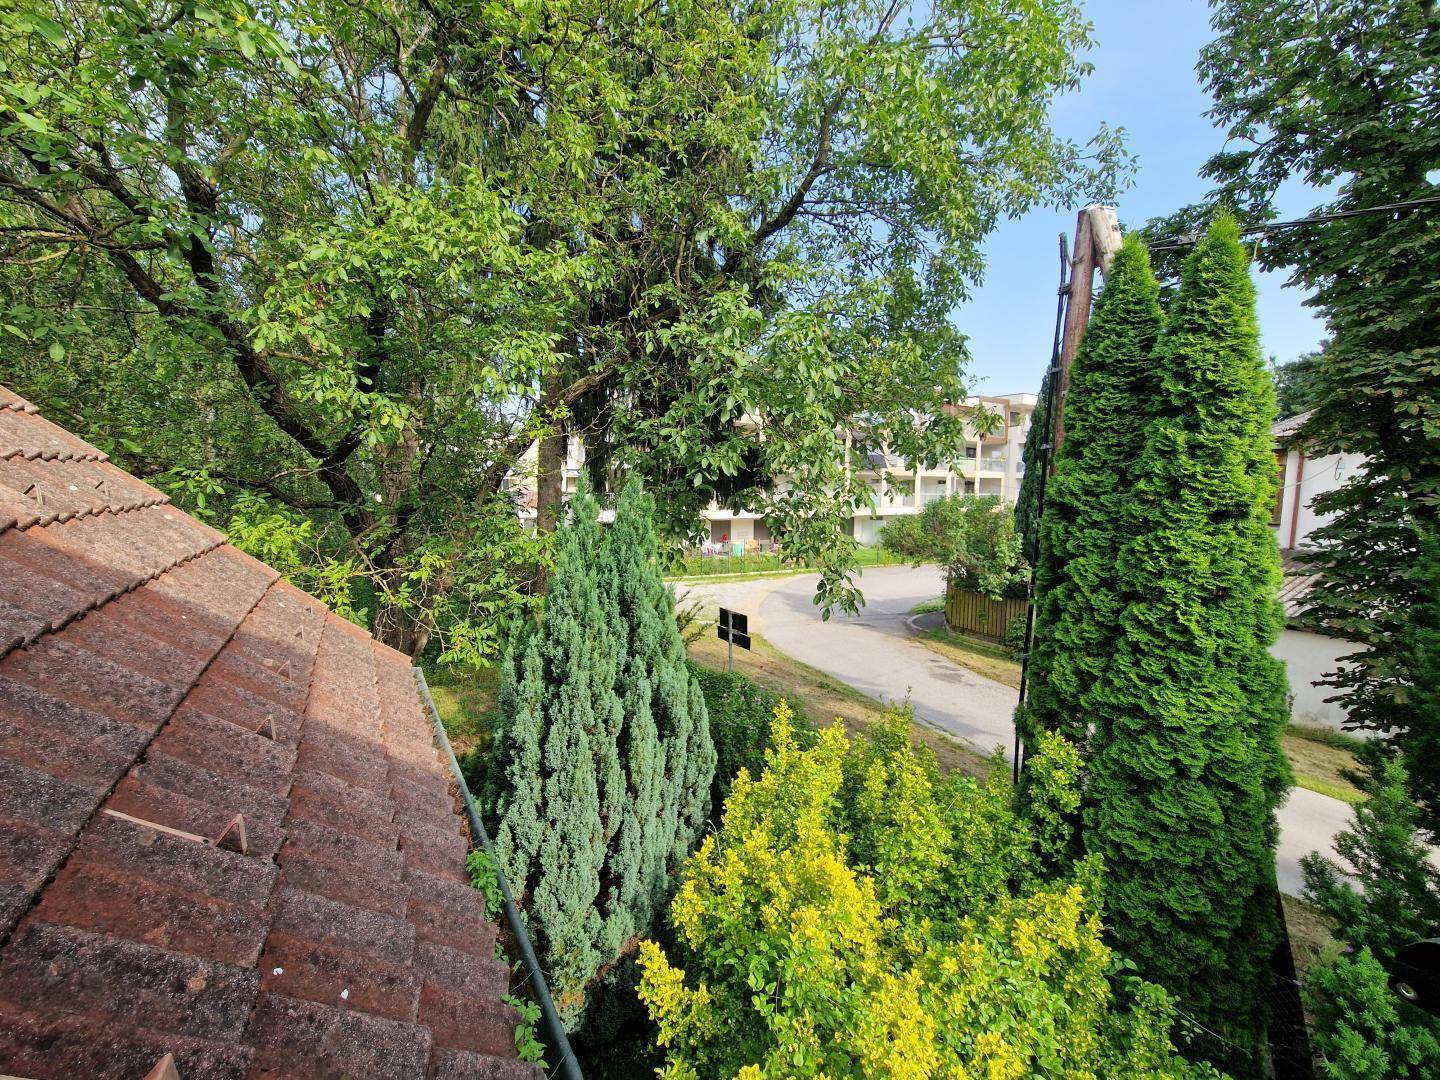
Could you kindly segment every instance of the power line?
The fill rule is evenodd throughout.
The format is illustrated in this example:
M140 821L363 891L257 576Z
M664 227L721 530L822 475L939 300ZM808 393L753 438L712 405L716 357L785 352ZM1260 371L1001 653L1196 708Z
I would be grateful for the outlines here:
M1301 219L1250 226L1241 230L1241 235L1250 235L1380 213L1387 213L1431 205L1440 204L1440 195L1436 195L1362 208L1315 215ZM1199 234L1182 234L1175 237L1160 240L1148 245L1151 251L1181 250L1198 242Z

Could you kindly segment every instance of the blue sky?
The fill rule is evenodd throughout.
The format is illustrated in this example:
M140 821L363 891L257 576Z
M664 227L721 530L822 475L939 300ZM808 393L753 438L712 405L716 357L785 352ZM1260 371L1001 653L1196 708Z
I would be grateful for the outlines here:
M1200 46L1212 38L1205 0L1085 0L1097 43L1089 58L1096 70L1081 89L1058 103L1052 116L1057 131L1084 142L1102 121L1126 128L1129 149L1139 158L1133 184L1117 202L1121 222L1137 224L1199 199L1210 186L1197 175L1205 160L1221 145L1222 136L1203 114L1211 103L1194 70ZM974 393L1036 392L1051 351L1058 266L1055 242L1060 231L1073 235L1076 207L1063 211L1040 210L1001 224L988 240L986 279L955 315L955 323L968 335L972 361L966 375ZM1257 275L1263 353L1284 362L1318 346L1324 325L1304 303L1303 290L1283 287L1285 273ZM1321 193L1296 184L1278 202L1282 216L1301 216L1324 201Z

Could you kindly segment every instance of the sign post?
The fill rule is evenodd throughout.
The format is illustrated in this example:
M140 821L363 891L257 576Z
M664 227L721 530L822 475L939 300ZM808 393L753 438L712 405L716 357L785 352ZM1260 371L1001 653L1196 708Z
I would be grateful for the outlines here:
M748 618L746 614L731 611L722 607L719 611L719 619L717 625L717 637L727 642L727 661L726 672L733 669L733 650L736 645L746 650L751 650L751 638L748 632Z

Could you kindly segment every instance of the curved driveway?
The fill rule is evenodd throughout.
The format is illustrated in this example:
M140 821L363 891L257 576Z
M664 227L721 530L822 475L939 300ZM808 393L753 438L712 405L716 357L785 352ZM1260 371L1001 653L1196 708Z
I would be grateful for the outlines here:
M1012 715L1018 700L1017 690L961 667L909 640L914 636L905 620L916 605L944 593L944 582L939 568L878 567L865 571L860 582L867 603L855 616L836 611L827 622L820 622L813 600L817 577L811 574L785 580L766 595L758 611L760 632L779 650L848 683L874 699L887 703L909 700L918 719L987 753L1001 745L1009 754L1014 736Z
M1019 695L1014 689L959 667L912 640L906 617L913 607L944 592L939 568L881 567L867 569L859 581L867 602L856 617L837 612L824 622L813 602L817 575L779 576L740 582L676 587L705 605L708 618L719 604L750 615L752 631L762 634L776 649L830 675L884 703L909 699L919 720L988 753L998 745L1009 751L1014 738L1012 716ZM1298 860L1317 849L1333 856L1333 837L1350 822L1350 807L1341 801L1297 787L1277 813L1282 829L1276 864L1281 890L1299 896L1303 883Z

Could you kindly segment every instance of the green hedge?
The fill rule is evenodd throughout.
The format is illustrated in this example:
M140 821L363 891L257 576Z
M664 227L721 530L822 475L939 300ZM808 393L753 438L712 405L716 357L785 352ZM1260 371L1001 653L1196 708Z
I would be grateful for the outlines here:
M778 554L766 552L741 555L688 555L683 557L673 571L675 575L683 577L716 576L790 570L801 571L820 568L808 566L800 562L785 560ZM878 547L860 547L856 552L855 562L861 566L905 564L910 560Z
M711 814L718 821L733 780L742 768L747 768L752 776L759 776L765 769L765 752L773 747L771 724L781 696L763 687L742 673L716 671L690 660L690 670L704 697L709 718L711 737L716 751L716 765L712 787ZM804 703L791 696L787 700L796 717L805 717ZM813 730L801 721L799 727L803 738L813 737Z

